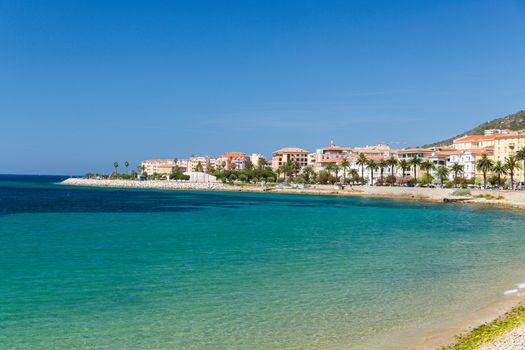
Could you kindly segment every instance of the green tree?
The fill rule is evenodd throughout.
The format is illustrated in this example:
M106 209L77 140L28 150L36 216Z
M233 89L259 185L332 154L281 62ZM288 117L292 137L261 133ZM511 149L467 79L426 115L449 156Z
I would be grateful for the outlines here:
M402 177L406 176L405 175L405 170L409 168L410 166L409 162L405 159L402 159L398 161L398 165L402 170Z
M128 171L129 163L130 162L126 161L125 160L124 165L126 169L126 174L128 174Z
M350 162L346 158L341 161L341 167L343 171L343 185L346 184L346 176L347 170L350 166Z
M427 184L431 179L430 171L436 168L433 162L429 160L424 160L426 161L422 161L420 165L420 169L426 172L426 175L424 183Z
M367 167L370 171L370 185L373 186L374 178L374 172L376 169L377 171L379 167L378 162L372 159L369 159L367 162Z
M409 165L413 167L414 172L413 177L415 179L417 179L417 167L422 163L422 159L416 156L414 156L410 159L409 164Z
M487 173L491 171L494 165L493 161L488 158L486 154L483 154L481 158L476 162L476 166L477 170L482 172L483 174L483 178L484 188L486 188L487 184Z
M387 163L391 170L391 175L393 179L395 176L395 168L398 164L398 160L393 156L391 156L387 161Z
M519 163L515 155L512 155L507 158L506 157L505 164L506 170L507 170L510 177L511 183L511 188L513 191L514 187L514 175L516 170L521 168Z
M119 166L119 163L117 162L115 162L114 161L113 166L115 169L115 174L119 175L118 174L118 171L117 170Z
M361 179L363 185L364 183L364 167L367 166L368 159L367 158L364 154L365 153L360 153L356 162L357 166L361 166Z
M195 167L195 171L198 172L203 172L204 168L203 170L203 166L201 162L199 161Z
M261 157L261 158L258 159L258 163L257 166L259 170L265 169L269 164L267 160Z
M205 172L208 174L212 174L216 171L215 170L214 166L210 163L208 163L210 162L206 163L206 167Z
M450 166L450 170L454 173L454 182L457 183L458 175L459 174L464 172L464 166L458 163L459 162L455 162Z
M311 166L306 166L302 169L301 174L302 177L305 181L305 183L310 183L314 180L315 176L315 172L313 167Z
M384 185L384 170L387 166L388 168L388 161L383 158L382 158L377 162L380 172L380 174L381 184Z
M517 160L519 160L523 161L523 169L525 169L525 147L522 147L521 149L517 151L515 155L516 155ZM525 182L525 170L524 172L524 184Z
M501 186L502 182L502 178L501 180L502 175L506 175L507 171L505 164L504 165L501 161L497 161L491 166L491 170L497 177L498 185ZM485 186L486 188L486 183Z
M447 178L450 172L450 171L447 167L443 166L439 166L436 170L437 175L440 179L441 188L442 186L443 188L444 179Z
M349 175L352 183L355 183L359 181L359 174L357 170L353 168L352 167L349 171Z
M333 171L334 175L334 183L337 183L337 175L339 168L336 164L328 164L325 168L325 169L330 175Z

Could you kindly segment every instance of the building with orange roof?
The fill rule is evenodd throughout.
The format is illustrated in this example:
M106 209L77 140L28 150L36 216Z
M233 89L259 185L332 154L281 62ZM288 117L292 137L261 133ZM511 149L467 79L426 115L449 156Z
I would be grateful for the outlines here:
M271 160L272 169L275 171L284 164L293 161L297 163L300 169L308 165L312 162L309 156L310 152L304 149L296 147L286 147L288 148L283 148L276 151L272 152L272 162Z
M494 146L495 139L502 134L492 133L494 134L480 135L466 135L453 140L453 148L461 150L473 148L478 148L489 147Z
M318 149L313 156L314 158L315 170L318 171L323 167L322 161L326 160L337 159L347 157L352 154L352 148L348 147L337 146L332 144L332 145Z
M498 161L504 162L507 158L513 155L519 150L525 147L525 132L515 132L513 133L496 135L496 138L494 144L494 151L493 160ZM516 170L516 174L515 178L521 182L525 182L523 164L521 164L521 168Z
M250 157L242 152L225 152L217 159L217 163L220 168L226 170L235 170L233 169L239 170L244 169L250 162Z

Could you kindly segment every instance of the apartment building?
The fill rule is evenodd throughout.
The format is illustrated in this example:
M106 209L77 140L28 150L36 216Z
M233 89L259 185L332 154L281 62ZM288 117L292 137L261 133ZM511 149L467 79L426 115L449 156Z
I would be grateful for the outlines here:
M295 161L299 165L299 169L301 169L309 164L309 159L311 159L309 156L310 152L304 149L296 147L288 147L272 152L272 168L274 171L284 164L291 161Z
M242 152L224 152L217 160L217 164L220 164L221 168L225 170L241 170L245 168L250 162L250 157Z
M190 172L195 172L200 169L197 169L201 167L202 167L202 171L205 172L207 168L211 167L215 167L217 163L216 159L210 156L192 156L188 159L187 164L187 171Z
M180 171L184 172L187 171L188 162L186 160L170 159L155 159L151 160L142 160L141 165L146 173L151 175L156 173L165 175L173 173L173 169L177 167Z

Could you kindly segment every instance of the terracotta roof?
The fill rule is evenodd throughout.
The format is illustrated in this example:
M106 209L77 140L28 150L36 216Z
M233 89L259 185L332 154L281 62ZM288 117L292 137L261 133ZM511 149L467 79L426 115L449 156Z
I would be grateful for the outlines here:
M452 142L456 143L461 142L465 142L480 141L493 140L497 138L500 134L491 134L489 135L466 135L456 139Z
M349 151L353 149L349 147L332 146L329 146L327 147L321 148L321 150L326 151Z
M278 153L287 154L294 153L309 154L310 152L304 149L299 148L295 147L290 147L286 148L280 149L271 153L274 154L280 154Z
M360 148L352 148L353 152L358 153L375 153L382 154L388 152L390 152L391 151L387 149L383 150L378 149Z
M244 158L248 156L242 152L224 152L221 156L221 158Z
M490 154L492 154L494 151L495 150L491 147L486 147L484 148L472 148L465 151L475 155Z
M423 152L427 152L429 153L433 151L431 149L423 148L408 148L404 149L398 150L398 153L406 153Z
M438 151L434 152L434 154L439 156L440 155L446 156L447 155L459 154L462 153L458 150L453 150L455 151L449 150L451 151L446 150L448 151Z
M496 139L516 138L525 138L525 134L521 133L517 133L513 134L494 134L496 135Z

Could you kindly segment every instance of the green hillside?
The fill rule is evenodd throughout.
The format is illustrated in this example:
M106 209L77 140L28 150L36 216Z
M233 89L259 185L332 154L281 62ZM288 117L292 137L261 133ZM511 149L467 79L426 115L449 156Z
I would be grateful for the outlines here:
M483 134L485 130L492 129L508 129L516 131L525 129L525 109L520 111L513 114L508 115L504 117L495 119L481 124L476 127L458 135L452 137L448 139L439 141L431 144L424 145L423 147L428 147L446 145L452 144L453 140L464 135L468 135Z

